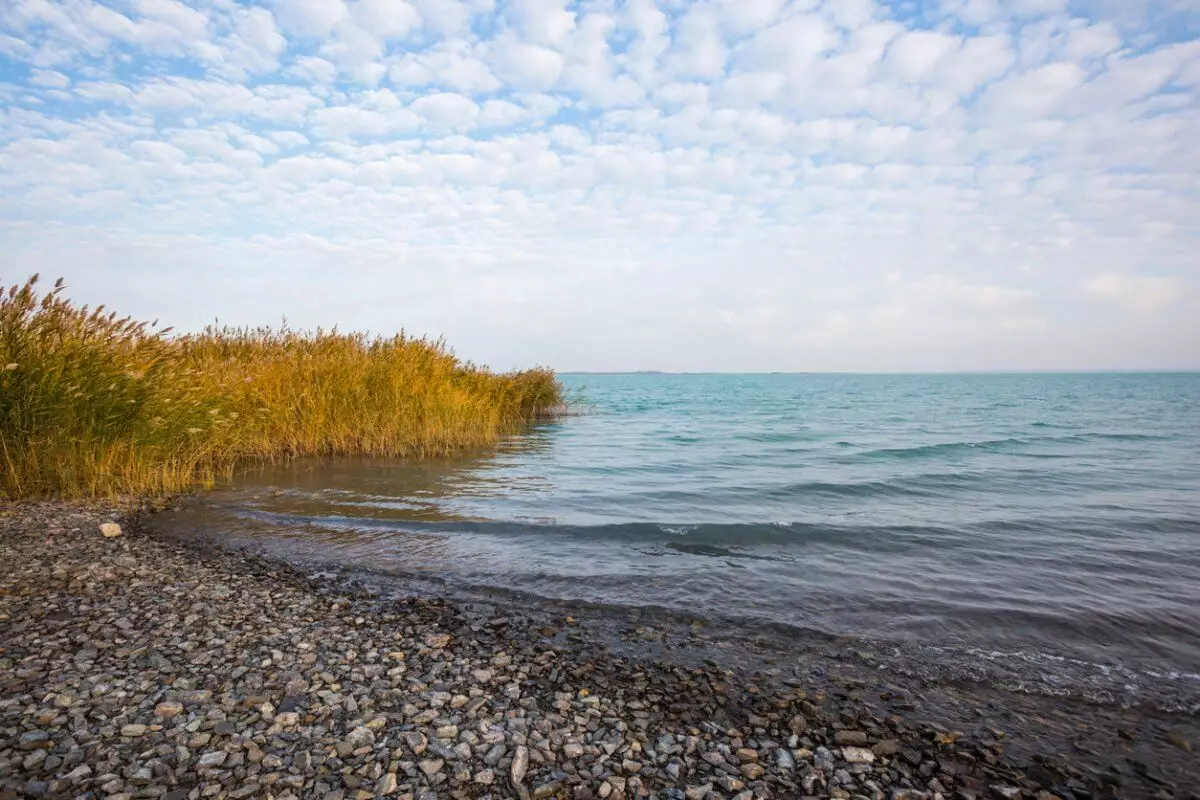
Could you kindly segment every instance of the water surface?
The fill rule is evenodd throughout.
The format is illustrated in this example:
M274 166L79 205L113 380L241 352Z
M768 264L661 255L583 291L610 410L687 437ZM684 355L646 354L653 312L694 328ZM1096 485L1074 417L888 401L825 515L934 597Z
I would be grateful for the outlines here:
M427 577L448 594L507 593L525 603L565 599L620 612L634 607L802 644L834 637L875 647L896 669L997 683L1015 689L1196 711L1200 701L1200 374L898 376L640 375L563 375L567 387L584 392L586 413L538 426L492 453L419 464L379 461L303 462L249 472L235 486L162 523L180 533L219 529L233 540L377 574Z

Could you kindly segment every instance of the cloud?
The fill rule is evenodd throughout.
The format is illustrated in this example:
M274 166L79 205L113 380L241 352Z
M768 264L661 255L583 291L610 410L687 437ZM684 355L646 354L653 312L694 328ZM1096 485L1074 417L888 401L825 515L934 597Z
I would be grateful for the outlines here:
M1138 312L1159 312L1182 301L1184 288L1178 276L1145 276L1109 272L1089 278L1083 286L1084 292L1089 296Z
M343 0L277 0L273 5L274 12L280 23L287 32L301 37L321 37L329 35L340 22L349 17L349 10Z
M411 110L422 117L425 124L430 127L456 130L471 127L480 112L479 106L468 98L456 93L439 93L423 96L412 103Z
M508 84L518 89L547 89L553 87L563 70L564 58L559 52L548 47L519 41L512 38L500 38L493 47L491 54L491 65L497 75Z
M778 369L864 370L1199 365L1196 181L1200 172L1200 10L1194 3L1102 0L939 0L921 5L863 0L267 0L258 4L216 0L14 0L0 5L0 242L9 272L65 272L79 298L189 327L220 317L252 324L277 320L444 334L468 357L502 367L538 362L577 368Z
M64 88L71 85L71 79L62 73L53 70L37 69L32 70L29 81L36 86L51 88Z

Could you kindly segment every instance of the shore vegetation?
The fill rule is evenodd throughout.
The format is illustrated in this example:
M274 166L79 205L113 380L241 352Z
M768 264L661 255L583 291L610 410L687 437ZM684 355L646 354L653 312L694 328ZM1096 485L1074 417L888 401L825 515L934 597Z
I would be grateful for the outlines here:
M44 496L76 497L161 495L209 485L247 460L307 456L356 455L425 458L490 447L544 413L561 407L564 394L552 371L544 369L499 373L459 360L444 342L400 334L384 337L330 330L209 327L198 333L180 335L99 307L79 306L65 297L63 280L41 294L36 277L0 293L0 493L11 499Z

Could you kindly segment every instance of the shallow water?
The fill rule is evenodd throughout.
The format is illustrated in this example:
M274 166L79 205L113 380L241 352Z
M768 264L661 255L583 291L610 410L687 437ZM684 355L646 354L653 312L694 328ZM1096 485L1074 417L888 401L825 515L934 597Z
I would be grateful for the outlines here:
M164 518L161 525L181 535L218 530L224 538L300 559L346 565L365 574L426 578L436 590L455 595L511 594L523 602L574 601L619 611L640 609L789 643L860 642L883 654L884 666L926 677L978 680L1013 689L1195 712L1200 709L1200 374L848 376L810 375L566 375L567 386L584 393L586 413L537 426L494 453L421 464L373 461L303 462L253 471L202 504Z

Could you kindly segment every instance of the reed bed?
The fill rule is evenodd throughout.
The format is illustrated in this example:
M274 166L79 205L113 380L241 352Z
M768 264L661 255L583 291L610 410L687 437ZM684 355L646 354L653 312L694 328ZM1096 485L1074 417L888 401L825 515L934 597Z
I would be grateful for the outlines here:
M246 460L301 456L359 455L425 458L484 448L563 403L562 389L551 370L537 369L501 374L458 360L443 342L405 336L377 337L334 330L303 331L212 327L184 336L98 308L76 305L62 296L63 281L39 295L36 277L0 293L0 492L11 499L40 496L154 496L208 486Z

